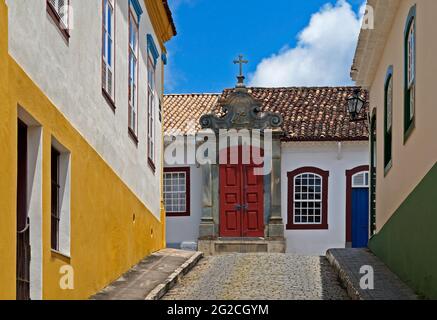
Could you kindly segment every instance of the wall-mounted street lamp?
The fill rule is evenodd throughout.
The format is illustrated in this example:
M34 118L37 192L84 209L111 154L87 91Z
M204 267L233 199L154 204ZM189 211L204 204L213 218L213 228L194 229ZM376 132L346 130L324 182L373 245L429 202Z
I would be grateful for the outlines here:
M365 117L358 118L364 106L365 102L366 101L362 98L361 91L358 87L354 91L353 95L347 99L348 105L348 113L350 114L351 120L349 121L354 122L365 121L368 119Z

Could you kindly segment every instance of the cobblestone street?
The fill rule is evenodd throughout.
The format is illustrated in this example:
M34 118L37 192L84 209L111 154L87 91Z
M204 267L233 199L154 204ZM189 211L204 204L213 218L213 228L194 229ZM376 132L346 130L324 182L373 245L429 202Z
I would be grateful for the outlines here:
M163 299L168 300L282 300L339 300L348 299L346 291L342 288L336 274L325 257L310 257L287 254L230 254L221 256L206 257L171 290L167 294Z

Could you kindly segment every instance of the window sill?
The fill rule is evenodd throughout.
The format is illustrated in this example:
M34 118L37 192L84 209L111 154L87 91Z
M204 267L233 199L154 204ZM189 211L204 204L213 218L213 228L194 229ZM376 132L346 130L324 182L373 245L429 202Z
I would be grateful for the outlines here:
M130 127L129 129L128 127L128 132L130 137L136 145L137 147L139 142L139 141L137 136Z
M166 215L168 217L190 217L190 213L189 212L183 213L171 213L167 212Z
M70 264L71 260L71 258L70 256L53 249L51 249L51 257L62 261L68 264Z
M415 128L415 124L414 117L408 128L405 132L404 135L404 144L405 146L407 142Z
M287 224L286 229L289 230L328 230L329 228L328 224L322 224L318 225L314 224L303 225L293 224Z
M156 167L153 161L149 158L148 159L148 164L150 168L153 172L154 174L156 171Z
M46 2L47 12L52 19L53 21L56 25L58 29L59 30L66 41L68 43L70 38L70 34L68 28L64 28L60 26L62 25L63 27L63 24L58 14L55 9L49 1L47 0Z
M102 88L102 94L108 104L115 113L116 107L115 103L112 97L108 94L106 90Z

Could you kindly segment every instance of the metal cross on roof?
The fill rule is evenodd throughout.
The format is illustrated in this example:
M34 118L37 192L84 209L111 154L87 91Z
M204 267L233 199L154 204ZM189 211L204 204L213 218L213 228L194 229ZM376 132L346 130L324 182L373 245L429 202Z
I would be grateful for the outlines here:
M239 55L238 60L233 60L234 64L239 64L239 76L243 76L243 64L246 64L250 61L243 59L243 55Z
M244 80L245 78L243 74L243 64L248 64L249 61L243 59L243 55L239 55L238 60L234 60L233 63L235 64L239 64L239 76L237 77L238 79L238 87L244 87Z

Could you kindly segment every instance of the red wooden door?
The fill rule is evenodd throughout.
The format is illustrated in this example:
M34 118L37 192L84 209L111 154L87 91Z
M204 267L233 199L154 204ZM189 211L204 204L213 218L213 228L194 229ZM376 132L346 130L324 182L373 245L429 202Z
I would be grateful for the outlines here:
M253 164L241 164L241 161L237 164L220 165L220 237L264 237L264 187L263 176L254 174L254 170L257 166ZM241 148L239 148L239 159L241 159Z

